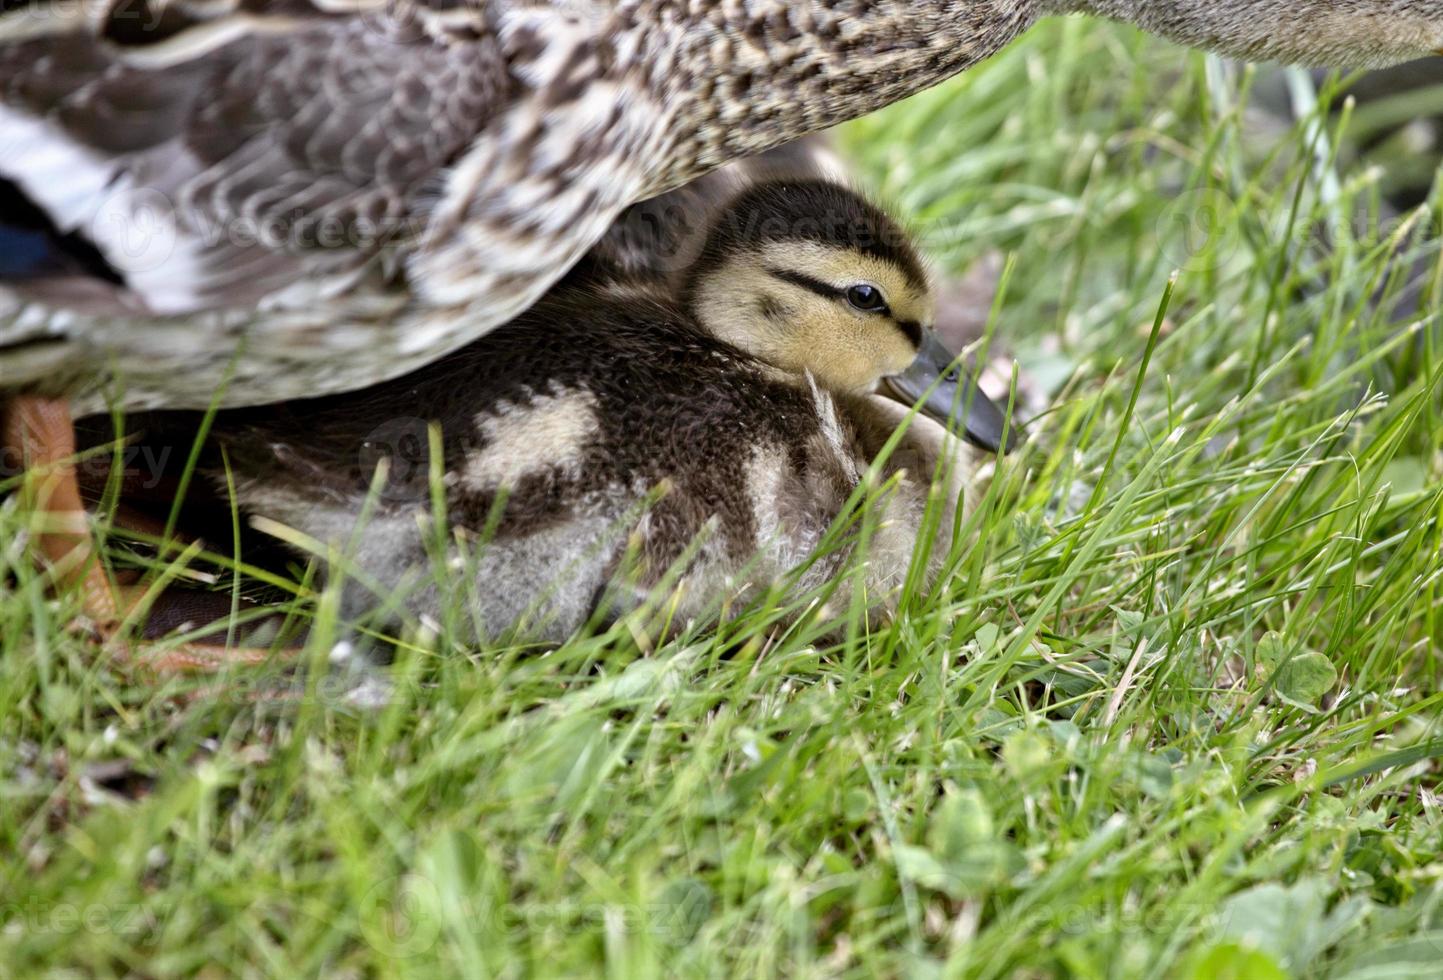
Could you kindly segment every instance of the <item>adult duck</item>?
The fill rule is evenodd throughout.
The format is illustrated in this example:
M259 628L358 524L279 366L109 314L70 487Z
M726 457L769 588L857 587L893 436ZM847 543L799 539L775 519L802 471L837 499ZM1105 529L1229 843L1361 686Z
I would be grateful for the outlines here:
M1443 12L1434 0L935 0L927 2L546 2L500 0L463 4L402 0L91 0L67 5L17 0L0 19L0 391L98 397L108 384L125 407L203 407L219 396L224 404L254 404L357 388L407 372L517 316L580 257L628 204L673 188L728 162L877 109L959 72L1002 47L1042 15L1078 10L1123 19L1181 41L1253 58L1371 66L1443 49Z

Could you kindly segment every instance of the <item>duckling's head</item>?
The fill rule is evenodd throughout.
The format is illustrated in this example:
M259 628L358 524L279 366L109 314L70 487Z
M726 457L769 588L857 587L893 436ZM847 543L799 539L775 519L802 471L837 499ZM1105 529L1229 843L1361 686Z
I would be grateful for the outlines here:
M1002 442L1002 415L973 385L965 388L961 399L952 356L931 331L936 299L925 267L906 232L883 211L860 194L826 179L768 181L749 187L719 212L699 258L689 271L682 292L693 316L711 334L773 366L798 375L809 374L821 387L837 393L862 394L881 387L908 403L929 394L922 409L945 423L961 403L968 406L964 429L973 442L996 451Z
M902 372L916 359L936 306L927 273L906 234L878 206L840 185L821 179L762 183L740 194L718 216L686 290L694 316L714 335L783 370L810 373L822 387L839 392L869 392L882 377Z

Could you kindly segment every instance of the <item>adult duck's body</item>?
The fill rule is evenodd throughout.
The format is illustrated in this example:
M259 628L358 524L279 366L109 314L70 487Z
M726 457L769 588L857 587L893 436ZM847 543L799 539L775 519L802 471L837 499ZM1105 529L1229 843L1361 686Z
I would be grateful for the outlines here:
M5 5L0 31L0 228L9 255L0 268L0 388L94 396L118 373L117 397L127 406L207 406L230 371L223 403L253 404L357 388L413 369L521 313L585 252L626 205L669 189L727 162L870 111L961 71L1001 47L1043 14L1082 9L1129 20L1174 38L1255 58L1358 63L1391 61L1443 47L1443 19L1436 0L987 0L860 3L533 2L320 4L297 0Z
M665 289L650 275L633 284L613 274L570 278L519 319L414 374L358 393L218 414L211 434L227 465L211 464L219 486L233 479L242 510L298 531L348 567L346 612L355 618L401 594L401 606L420 616L466 608L489 636L516 628L527 636L559 641L600 611L624 611L650 595L684 621L779 583L805 588L828 580L855 554L858 528L818 550L876 461L878 487L890 481L866 544L865 584L870 600L885 606L907 574L920 541L934 474L948 480L936 499L941 540L928 544L935 563L949 550L955 508L967 506L976 456L940 424L965 410L965 433L976 446L996 450L1005 440L1001 415L979 392L942 379L951 362L929 333L934 303L926 275L902 232L866 200L827 181L761 182L740 194L710 226L697 260ZM441 438L446 530L437 535L426 426L434 424ZM170 429L186 440L197 420L165 414L135 419L153 444ZM924 402L894 453L878 459L915 398ZM455 542L455 531L470 545L437 566L437 542ZM902 400L876 393L884 377ZM385 458L389 467L378 485L375 464Z

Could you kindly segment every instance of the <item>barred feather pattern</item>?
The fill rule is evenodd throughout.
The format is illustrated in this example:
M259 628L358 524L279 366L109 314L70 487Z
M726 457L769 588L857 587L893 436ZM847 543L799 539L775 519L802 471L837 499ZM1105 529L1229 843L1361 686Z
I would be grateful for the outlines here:
M1183 44L1218 51L1239 59L1304 64L1323 67L1378 68L1443 51L1443 0L1048 0L1043 12L1084 11L1125 21Z
M527 310L601 236L622 209L738 159L883 106L962 70L1010 41L1041 13L1082 6L1187 34L1168 11L1207 4L1195 0L658 0L0 0L0 176L49 214L56 234L85 236L116 274L97 279L62 263L33 263L65 272L0 283L0 392L33 389L82 396L82 411L113 397L127 407L203 407L228 378L221 404L254 404L360 388L417 368ZM1410 16L1437 0L1340 0L1359 25L1400 8ZM1318 4L1325 0L1245 0L1249 3Z
M60 388L98 408L113 366L122 377L121 403L130 407L203 407L229 377L222 404L258 403L361 387L422 365L523 312L603 234L622 208L734 160L865 111L958 71L1011 38L1030 20L1023 3L989 0L947 4L666 0L468 3L350 0L88 0L80 4L20 4L0 18L0 173L48 210L62 232L83 231L116 270L118 283L45 277L0 287L0 388Z

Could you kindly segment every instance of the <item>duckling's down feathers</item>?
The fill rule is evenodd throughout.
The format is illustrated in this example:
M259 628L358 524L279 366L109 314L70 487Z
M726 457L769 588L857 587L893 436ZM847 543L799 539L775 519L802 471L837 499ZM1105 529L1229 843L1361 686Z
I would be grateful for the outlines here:
M218 414L212 434L229 455L225 464L213 448L203 465L223 487L228 463L244 511L279 521L325 542L359 541L356 560L371 581L392 589L427 565L427 537L416 521L431 509L425 450L380 491L361 534L355 534L378 458L397 463L397 433L425 447L424 421L441 427L447 523L488 539L476 569L481 618L494 625L517 623L544 594L543 622L528 632L541 638L562 639L592 615L595 597L624 578L645 591L683 560L694 582L684 612L700 616L725 594L773 580L804 562L845 505L896 419L869 425L866 407L835 399L800 378L783 374L697 329L675 306L570 289L548 299L523 317L435 365L361 393ZM895 587L895 571L907 567L924 492L909 484L906 520L886 523L881 540L896 553L875 564L880 592ZM130 420L152 446L168 438L182 446L196 419L191 413L159 413ZM464 577L424 584L408 598L414 612L434 610L439 589L465 586ZM847 559L842 550L816 563L804 585L819 584ZM374 606L374 594L351 585L346 594L348 616Z
M372 480L365 443L396 420L422 417L439 425L445 449L444 470L451 475L449 504L460 521L481 529L503 487L489 483L484 471L464 481L478 459L490 459L495 470L512 478L498 535L530 529L564 511L563 500L578 500L612 486L651 488L665 480L675 484L675 498L712 502L725 526L749 532L752 519L737 488L746 482L744 468L755 446L801 446L821 436L816 397L808 388L695 328L675 307L631 296L625 303L575 290L542 302L528 314L436 364L364 392L223 414L216 426L237 468L255 482L298 483L360 500ZM524 430L538 411L547 422L563 416L574 422L564 434L538 423L537 433L556 438L550 445L502 434L508 425ZM527 458L501 460L487 456L499 440ZM422 485L407 507L421 501L427 489Z

